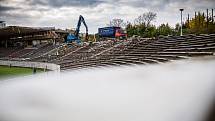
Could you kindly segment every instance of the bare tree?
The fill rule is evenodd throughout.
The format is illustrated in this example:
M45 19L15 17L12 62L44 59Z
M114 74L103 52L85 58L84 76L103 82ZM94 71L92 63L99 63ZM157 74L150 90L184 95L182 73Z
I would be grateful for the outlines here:
M144 15L142 15L138 16L134 21L134 24L140 25L141 24L145 24L145 20L143 16Z
M112 21L111 19L109 26L121 27L125 27L126 24L123 19L113 19Z
M145 19L147 23L147 25L150 25L153 20L154 22L155 18L156 20L157 14L152 12L148 12L146 15Z
M143 15L137 16L139 17L135 19L134 22L136 24L146 24L148 27L151 23L151 22L155 20L157 16L157 14L152 12L149 12L145 13L141 14Z

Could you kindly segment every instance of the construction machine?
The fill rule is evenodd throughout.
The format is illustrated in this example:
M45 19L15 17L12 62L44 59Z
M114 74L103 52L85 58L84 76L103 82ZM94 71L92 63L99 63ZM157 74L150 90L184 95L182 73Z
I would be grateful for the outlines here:
M80 14L79 19L75 32L73 33L75 34L71 33L68 34L65 42L68 43L75 42L79 44L81 43L81 38L80 40L79 35L81 24L82 23L83 23L86 29L86 33L85 38L86 42L88 39L88 28L83 16L81 15Z
M123 31L121 27L105 27L103 28L99 28L98 30L98 34L100 38L113 38L126 39L127 38L127 34Z

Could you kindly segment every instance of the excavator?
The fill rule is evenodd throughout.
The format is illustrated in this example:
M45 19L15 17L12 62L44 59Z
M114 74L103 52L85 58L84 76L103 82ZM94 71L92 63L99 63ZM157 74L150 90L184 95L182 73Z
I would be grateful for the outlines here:
M77 42L75 43L80 44L81 42L81 38L80 40L79 35L81 24L82 23L83 23L86 29L86 33L85 38L86 42L88 39L88 28L83 16L81 14L79 17L79 20L75 31L74 34L70 33L67 35L65 43L66 41L66 43Z

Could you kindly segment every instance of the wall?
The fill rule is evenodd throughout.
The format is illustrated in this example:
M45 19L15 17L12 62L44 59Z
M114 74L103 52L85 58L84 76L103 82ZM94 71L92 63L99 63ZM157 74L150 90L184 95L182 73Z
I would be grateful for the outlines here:
M4 65L8 66L12 65L11 66L23 67L38 68L46 69L54 71L60 71L60 65L49 63L35 62L18 61L8 61L0 60L0 65Z
M2 28L6 27L6 23L4 22L0 22L0 28Z

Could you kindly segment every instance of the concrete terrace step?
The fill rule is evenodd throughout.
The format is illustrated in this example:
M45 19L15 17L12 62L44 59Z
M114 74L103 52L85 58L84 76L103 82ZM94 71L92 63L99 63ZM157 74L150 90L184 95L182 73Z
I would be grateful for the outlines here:
M215 43L215 41L195 41L191 42L183 42L178 45L192 45L205 44L210 44Z
M104 61L100 60L85 60L87 61L82 60L78 62L76 62L66 63L61 65L62 69L64 67L71 67L79 65L108 65L108 63ZM114 63L111 65L117 65L119 64L114 64Z
M195 35L185 35L187 36L170 37L166 37L162 39L156 40L147 40L141 41L133 40L124 44L120 43L120 46L107 46L107 48L102 46L96 48L92 51L89 50L89 48L83 51L78 52L73 54L70 58L63 60L64 62L61 63L63 69L75 69L100 67L111 66L133 65L144 64L159 63L163 63L169 61L180 59L191 58L189 57L197 56L214 55L215 51L215 41L213 37L207 36L202 35L195 37ZM71 59L73 61L67 61Z
M117 58L113 60L116 61L116 60L128 63L131 65L133 64L137 65L142 64L147 64L147 63L143 61L139 58L128 58L124 57L124 59L122 56L121 58Z
M129 55L142 56L146 54L153 55L153 54L156 55L178 55L176 56L181 55L183 56L186 55L184 56L189 55L214 55L214 52L179 52L175 51L177 52L143 52L139 53L125 54L123 55ZM117 56L121 56L119 55L114 55Z
M186 56L182 56L170 55L165 55L151 54L141 54L141 56L146 57L151 57L161 59L175 60L178 59L183 59L188 58ZM123 57L140 58L141 58L139 54L135 55L137 54L126 54L128 55L123 55ZM121 56L119 55L115 57Z
M121 58L117 58L115 59L114 60L114 61L117 60L122 62L125 61L132 63L144 64L147 63L160 63L160 61L152 59L144 58L138 58L137 61L134 57L133 59L131 58L123 58L119 59Z
M176 47L184 48L188 47L192 47L190 46L195 47L200 47L211 46L215 46L215 42L211 43L199 43L189 44L191 43L187 44L183 43L182 44L178 44Z
M195 51L199 52L204 51L209 52L207 51L211 52L209 51L213 52L211 51L215 52L215 46L211 46L213 47L200 47L192 48L194 47L186 48L182 48L170 49L166 49L163 51L167 52L171 51L172 53L172 51L181 52L185 51L186 53L188 51L197 52Z
M140 61L135 58L115 58L113 59L105 60L101 61L97 60L98 61L89 61L77 63L75 63L67 65L61 66L62 69L69 68L84 67L90 67L95 66L93 67L100 66L104 66L113 65L117 66L124 65L131 65L142 64L146 64L146 62L149 63L158 63L158 61L147 59L143 60L147 62Z
M119 57L116 59L120 59L131 60L138 61L151 60L158 63L160 62L164 62L169 61L168 59L155 57L146 56L144 57L133 57L129 56L131 57L125 56L121 56L123 57Z

